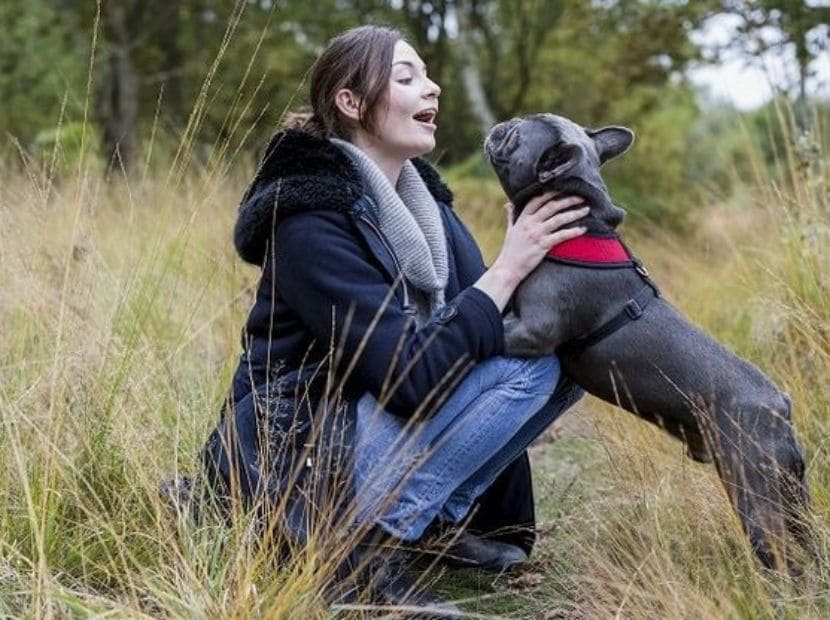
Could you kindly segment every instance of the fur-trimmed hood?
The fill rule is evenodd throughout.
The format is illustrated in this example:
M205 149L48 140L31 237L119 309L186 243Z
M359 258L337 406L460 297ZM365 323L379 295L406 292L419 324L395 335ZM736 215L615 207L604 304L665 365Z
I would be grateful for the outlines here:
M300 129L286 129L275 134L268 143L255 176L242 198L234 233L234 243L241 258L251 264L261 265L265 256L267 244L273 229L289 215L313 209L321 209L347 212L365 192L362 180L350 158L338 147L329 141L317 138ZM412 161L435 200L451 206L453 195L432 165L424 158L413 158Z

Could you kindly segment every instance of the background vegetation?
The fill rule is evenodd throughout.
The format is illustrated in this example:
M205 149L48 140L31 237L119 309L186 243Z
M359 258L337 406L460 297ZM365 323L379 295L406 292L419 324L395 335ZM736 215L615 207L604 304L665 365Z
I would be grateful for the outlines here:
M815 2L664 1L328 0L297 2L31 0L24 4L0 0L0 129L0 426L0 615L46 617L80 616L263 617L326 616L318 595L327 560L311 548L280 564L253 543L243 520L235 529L176 518L157 497L157 482L177 471L192 472L236 362L238 338L258 274L235 258L230 240L235 208L261 147L286 111L304 102L309 64L329 36L354 24L378 20L404 28L443 88L437 159L456 194L457 208L491 258L502 239L502 195L480 154L482 131L490 120L538 110L556 111L585 125L626 124L639 134L635 148L606 171L614 197L630 211L625 232L673 301L728 346L758 363L793 396L798 431L807 448L821 555L800 583L758 570L713 471L685 460L679 445L617 410L588 399L533 448L543 541L528 573L493 582L471 571L442 576L437 584L473 614L524 617L826 617L830 611L828 545L829 314L830 122L826 101L810 99L807 83L817 55L826 50L828 9ZM751 57L772 44L794 50L799 77L778 100L748 114L699 96L685 77L691 62L717 61L720 50L698 48L692 35L706 20L727 12L743 21L730 46Z
M738 49L749 62L770 47L790 51L798 70L792 84L784 84L798 99L798 120L803 129L808 83L819 55L826 52L830 8L813 1L657 0L319 0L312 2L269 0L32 0L25 3L0 2L0 20L7 26L0 47L0 129L7 138L0 142L0 157L19 169L30 156L40 163L51 159L60 132L59 165L74 172L82 143L104 173L134 175L149 164L168 176L199 167L224 174L237 163L249 166L285 111L306 102L308 69L327 39L348 26L372 21L401 27L425 59L431 75L443 88L437 161L448 167L468 160L471 171L489 175L480 157L481 136L497 119L540 110L553 110L587 126L616 123L632 127L639 136L638 148L629 155L626 167L608 170L619 201L632 206L633 217L655 219L666 225L681 226L703 184L728 194L722 172L734 158L734 125L715 102L699 104L685 72L693 63L717 62L722 54ZM713 19L727 15L739 24L730 40L717 47L696 45L694 33Z

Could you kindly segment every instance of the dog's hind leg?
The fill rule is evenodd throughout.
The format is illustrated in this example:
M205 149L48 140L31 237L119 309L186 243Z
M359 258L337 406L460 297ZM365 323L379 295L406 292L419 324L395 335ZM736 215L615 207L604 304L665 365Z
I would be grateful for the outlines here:
M721 478L758 558L766 567L789 569L787 534L794 533L802 544L810 536L801 520L809 499L805 482L803 453L796 439L791 419L789 399L755 366L729 352L706 334L692 325L674 308L663 299L656 299L650 304L641 318L628 324L579 356L563 356L563 369L588 391L652 421L664 421L664 427L675 435L696 428L702 431Z

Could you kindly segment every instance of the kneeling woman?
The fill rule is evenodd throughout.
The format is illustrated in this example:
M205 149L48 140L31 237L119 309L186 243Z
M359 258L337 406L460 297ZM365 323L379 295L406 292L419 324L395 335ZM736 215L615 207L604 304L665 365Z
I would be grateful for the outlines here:
M204 450L209 477L216 485L235 486L249 500L263 493L277 499L290 494L297 481L286 475L289 451L263 462L263 421L270 446L291 435L296 446L307 442L318 411L337 397L348 404L340 416L346 429L327 432L353 436L356 521L371 526L363 541L386 537L411 544L444 525L465 522L488 539L463 534L452 549L457 561L499 571L525 558L532 544L533 506L526 448L582 391L561 379L557 358L504 358L502 314L515 288L552 246L585 232L580 228L561 228L586 214L587 208L563 211L582 202L576 197L537 196L508 229L498 257L488 269L474 240L451 206L452 194L422 155L433 151L440 92L416 51L395 30L367 25L334 37L316 62L311 80L312 115L300 125L279 131L269 143L259 169L241 204L234 240L242 259L263 268L243 339L244 351L221 423ZM402 575L380 570L371 581L377 601L392 604L437 603L430 593L414 594Z

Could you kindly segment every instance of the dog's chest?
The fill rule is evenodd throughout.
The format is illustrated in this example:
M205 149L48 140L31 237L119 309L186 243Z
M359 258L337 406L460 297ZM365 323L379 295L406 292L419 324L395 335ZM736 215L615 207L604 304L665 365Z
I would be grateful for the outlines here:
M588 332L620 311L624 303L643 287L643 277L639 263L618 238L583 235L558 245L526 279L517 290L515 311L529 331L553 347Z

